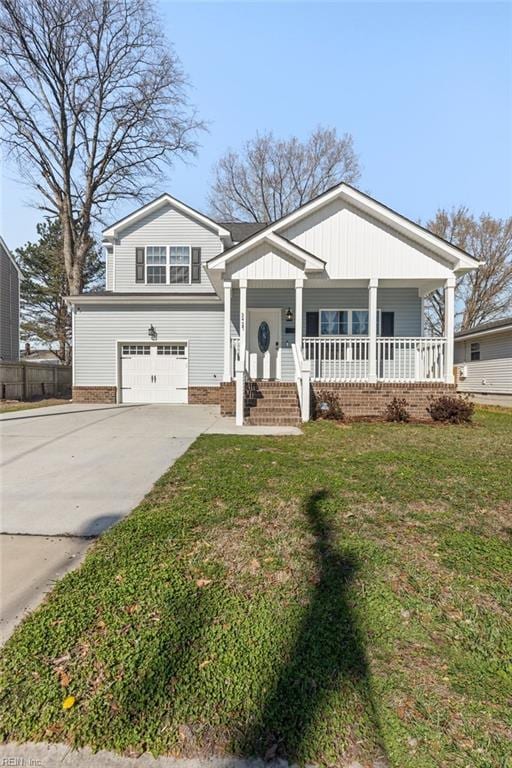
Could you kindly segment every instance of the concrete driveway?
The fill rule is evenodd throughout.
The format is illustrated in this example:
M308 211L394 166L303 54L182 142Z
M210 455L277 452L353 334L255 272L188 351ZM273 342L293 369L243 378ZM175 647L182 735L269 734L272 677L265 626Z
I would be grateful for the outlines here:
M217 408L212 406L85 406L78 403L0 415L1 532L13 534L95 536L131 511L168 467L187 449L197 436L220 420Z

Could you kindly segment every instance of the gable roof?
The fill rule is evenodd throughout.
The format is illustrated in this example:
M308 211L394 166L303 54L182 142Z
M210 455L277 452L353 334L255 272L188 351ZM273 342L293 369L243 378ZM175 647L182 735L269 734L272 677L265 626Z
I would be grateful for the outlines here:
M495 331L507 330L508 328L512 329L512 315L498 320L482 323L472 328L460 331L455 334L455 339L461 339L482 334L486 334Z
M320 271L324 269L326 262L322 259L306 250L277 233L272 231L268 227L254 235L226 250L217 256L208 261L208 268L213 269L219 269L224 267L227 261L231 260L247 250L247 245L250 241L250 248L262 243L266 243L285 253L293 259L301 264L306 271Z
M137 221L166 204L170 205L193 219L215 231L219 237L231 238L231 232L224 226L172 196L168 193L164 193L158 197L137 209L108 227L103 232L104 238L112 238L121 229Z
M21 269L17 263L12 253L6 244L3 238L0 235L0 246L15 267L17 271L20 278L24 276Z
M345 182L341 182L327 190L290 213L285 215L276 221L267 225L265 229L248 237L239 243L225 251L223 255L230 253L230 257L235 256L240 253L240 248L252 246L263 233L270 232L277 234L282 230L322 207L339 198L386 224L411 239L420 243L427 248L451 263L457 268L468 270L474 269L481 263L470 254L431 232L421 225L416 223ZM216 268L216 257L209 261L209 267Z

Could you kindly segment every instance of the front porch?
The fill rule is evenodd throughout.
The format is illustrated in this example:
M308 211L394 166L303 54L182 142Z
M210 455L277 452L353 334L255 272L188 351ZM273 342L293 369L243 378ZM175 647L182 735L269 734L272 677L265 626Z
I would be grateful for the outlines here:
M292 283L239 280L237 284L224 283L225 336L224 341L225 366L224 381L236 381L238 422L242 424L247 412L247 382L269 381L288 382L294 386L299 401L301 421L309 421L311 394L319 385L430 385L453 385L453 280L447 280L445 285L447 318L444 335L435 338L424 334L424 295L433 287L419 282L415 285L405 281L346 281L338 286L325 282L297 279Z
M309 421L311 396L314 390L321 391L323 385L361 385L368 397L373 385L453 385L453 279L445 281L446 309L445 332L443 336L426 336L424 326L424 297L433 286L420 281L415 285L405 281L346 281L337 286L325 282L297 279L292 283L239 280L237 284L224 283L225 315L225 331L224 346L225 362L224 381L236 381L238 423L243 423L247 410L247 383L258 381L288 382L295 387L299 402L301 421Z

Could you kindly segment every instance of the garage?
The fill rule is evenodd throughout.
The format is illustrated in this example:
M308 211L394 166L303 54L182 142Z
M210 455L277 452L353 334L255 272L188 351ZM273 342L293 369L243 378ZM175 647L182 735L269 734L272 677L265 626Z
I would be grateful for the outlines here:
M122 343L120 347L121 403L171 403L176 404L188 402L188 345L184 342L167 342L163 343Z

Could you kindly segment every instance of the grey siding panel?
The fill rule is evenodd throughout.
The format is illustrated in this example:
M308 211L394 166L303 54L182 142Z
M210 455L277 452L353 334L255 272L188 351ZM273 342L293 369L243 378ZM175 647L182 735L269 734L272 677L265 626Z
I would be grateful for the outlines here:
M467 374L466 378L459 381L458 389L463 392L512 393L512 332L505 331L486 336L473 339L473 343L480 343L480 361L471 361L470 351L472 340L470 339L455 343L455 362L466 366Z
M0 359L15 361L19 359L19 273L0 243Z
M159 293L163 291L188 293L207 292L211 293L213 289L205 268L206 262L223 251L222 242L216 233L168 205L166 205L137 222L122 229L115 245L115 291L122 292L132 291L137 292ZM135 247L152 246L188 245L201 248L201 282L189 284L144 284L135 282Z
M100 308L83 306L75 317L75 386L116 386L117 364L117 341L149 341L147 330L152 323L158 334L158 341L184 340L189 342L189 385L194 386L216 386L222 381L223 367L223 306L206 306L197 305L186 307L160 307L142 308L120 307Z
M512 358L512 331L504 331L491 334L473 340L469 339L455 343L455 350L456 362L471 361L470 348L471 350L471 343L480 343L480 361L507 358Z

